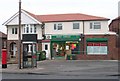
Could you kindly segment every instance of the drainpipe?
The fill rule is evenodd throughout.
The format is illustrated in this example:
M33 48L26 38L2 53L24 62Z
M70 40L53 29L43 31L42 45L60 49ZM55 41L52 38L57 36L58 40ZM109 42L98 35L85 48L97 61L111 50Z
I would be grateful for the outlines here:
M117 36L118 44L118 59L120 59L120 58L119 55L120 57L119 51L120 53L120 19L118 17L118 38Z
M45 24L43 22L41 27L42 31L42 37L44 37L45 39L44 32L44 28Z
M85 36L84 38L85 34L84 36L85 31L84 22L83 20L83 32L82 36L83 42L82 40L83 45L82 43L83 47L83 55L84 53L85 49L84 51L85 47L84 49L85 43Z

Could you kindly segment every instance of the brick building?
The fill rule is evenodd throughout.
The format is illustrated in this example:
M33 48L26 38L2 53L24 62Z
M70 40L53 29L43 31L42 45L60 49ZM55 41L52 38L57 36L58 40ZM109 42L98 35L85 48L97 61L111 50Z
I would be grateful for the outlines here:
M1 50L4 49L6 49L7 39L7 35L0 31L0 56L1 56L1 52L3 52Z
M120 17L116 17L118 18L113 19L109 25L110 32L111 31L118 33L117 34L116 46L118 49L118 53L119 57L118 57L120 60Z
M21 28L22 46L22 51L24 50L24 46L26 46L28 54L29 53L31 53L31 49L34 48L33 52L39 51L43 50L46 51L46 58L51 59L54 57L57 58L63 58L68 54L75 54L80 61L82 59L87 60L101 60L118 59L117 53L116 42L116 33L109 31L108 23L109 19L107 18L89 15L77 13L71 14L60 14L40 15L36 15L27 11L23 10L22 11L22 24ZM7 40L8 57L11 59L15 58L16 60L14 61L17 61L18 55L18 50L17 52L18 46L18 13L17 13L14 15L3 24L6 25L7 29L7 36L8 42Z

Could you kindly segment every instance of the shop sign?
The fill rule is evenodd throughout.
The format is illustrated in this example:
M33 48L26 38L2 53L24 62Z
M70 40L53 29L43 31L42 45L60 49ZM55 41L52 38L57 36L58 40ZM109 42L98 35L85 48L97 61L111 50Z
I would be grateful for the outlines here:
M73 39L71 40L78 39L79 40L80 39L80 35L54 35L53 34L52 39Z

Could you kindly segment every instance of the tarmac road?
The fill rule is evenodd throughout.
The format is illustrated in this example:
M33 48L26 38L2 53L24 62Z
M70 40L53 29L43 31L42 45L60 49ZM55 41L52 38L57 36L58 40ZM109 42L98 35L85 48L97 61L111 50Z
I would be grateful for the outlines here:
M7 73L8 72L2 73L2 78L5 79L118 79L120 75L119 76L118 69L118 61L89 61L73 60L68 61L64 60L45 60L47 61L38 62L38 65L37 70L34 70L33 68L33 72L19 73L20 72L16 73L9 73L11 72ZM43 68L44 69L39 69L39 68Z

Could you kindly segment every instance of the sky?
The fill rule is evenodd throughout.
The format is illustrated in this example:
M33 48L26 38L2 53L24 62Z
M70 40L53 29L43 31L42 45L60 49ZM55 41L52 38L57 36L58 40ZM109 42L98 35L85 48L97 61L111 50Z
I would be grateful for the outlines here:
M109 24L110 22L110 21L118 16L118 3L120 0L21 0L22 2L22 9L26 10L35 14L41 15L44 14L54 14L71 13L81 13L91 15L105 17L110 19ZM6 32L6 27L2 25L2 24L18 11L19 7L19 0L1 0L0 3L0 31L4 32L5 34Z

